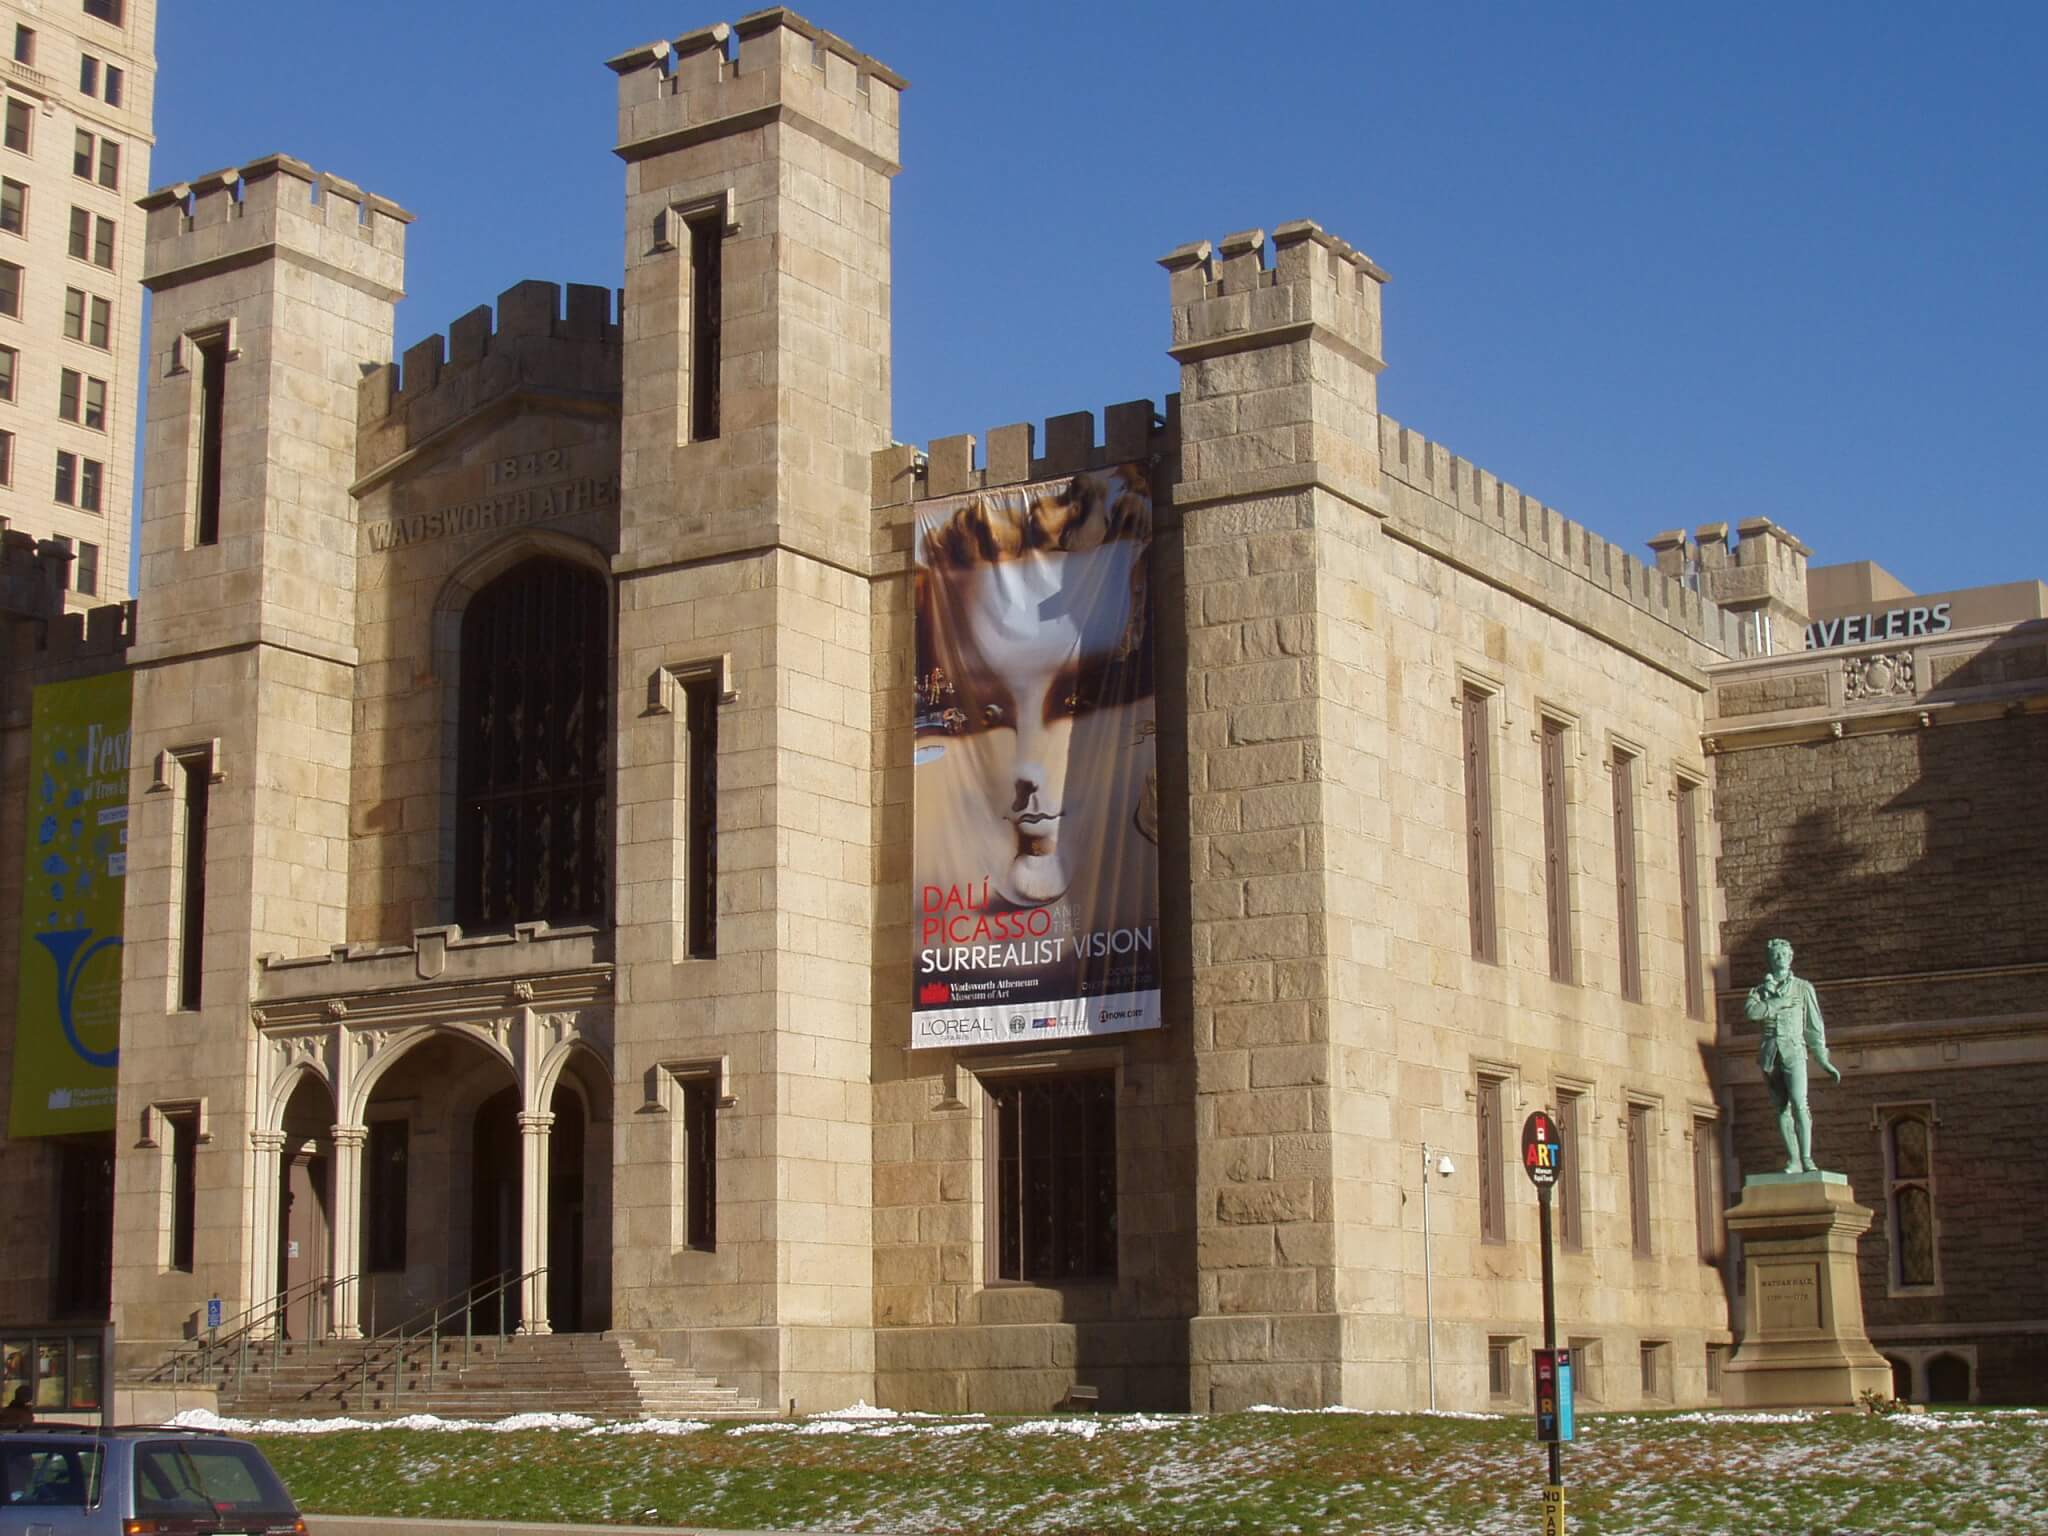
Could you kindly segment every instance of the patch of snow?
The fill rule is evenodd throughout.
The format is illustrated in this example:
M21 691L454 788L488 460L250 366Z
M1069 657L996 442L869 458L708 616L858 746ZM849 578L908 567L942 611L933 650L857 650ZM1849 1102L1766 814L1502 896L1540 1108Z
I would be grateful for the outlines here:
M587 1437L634 1435L678 1436L692 1434L709 1429L710 1425L704 1421L649 1418L641 1420L629 1420L597 1425L582 1432Z

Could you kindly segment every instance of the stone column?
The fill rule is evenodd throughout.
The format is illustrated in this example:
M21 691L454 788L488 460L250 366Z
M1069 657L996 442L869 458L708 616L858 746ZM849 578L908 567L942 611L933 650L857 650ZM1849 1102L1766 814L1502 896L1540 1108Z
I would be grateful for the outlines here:
M334 1295L331 1331L336 1338L361 1338L358 1277L362 1262L361 1243L362 1166L368 1127L360 1125L337 1125L333 1127L333 1197L332 1222Z
M247 1288L248 1304L254 1309L278 1293L277 1256L280 1238L278 1228L280 1207L281 1155L287 1139L281 1131L252 1131L253 1163L251 1213L251 1239ZM275 1337L279 1318L273 1317L255 1330L258 1337Z
M521 1282L521 1334L547 1334L551 1332L547 1311L547 1278L549 1221L549 1140L555 1117L551 1112L524 1112L518 1118L522 1139L521 1271L528 1277Z

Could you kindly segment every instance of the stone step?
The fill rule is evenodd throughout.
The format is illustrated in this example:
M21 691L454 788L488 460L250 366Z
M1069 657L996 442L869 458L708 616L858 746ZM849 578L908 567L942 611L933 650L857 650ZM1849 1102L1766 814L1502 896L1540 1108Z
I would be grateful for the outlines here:
M255 1417L352 1415L377 1417L422 1412L457 1418L493 1418L521 1412L570 1411L624 1420L654 1413L664 1417L773 1418L757 1401L660 1356L626 1336L554 1334L465 1340L461 1337L390 1342L334 1340L264 1342L211 1373L225 1413Z

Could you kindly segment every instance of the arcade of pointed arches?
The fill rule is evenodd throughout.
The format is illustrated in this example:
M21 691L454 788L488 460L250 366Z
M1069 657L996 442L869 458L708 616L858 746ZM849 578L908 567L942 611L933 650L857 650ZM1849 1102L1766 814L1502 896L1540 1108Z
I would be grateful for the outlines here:
M267 1079L251 1141L258 1160L249 1295L281 1297L331 1278L332 1310L313 1326L339 1337L359 1337L484 1281L507 1275L521 1277L503 1321L524 1333L603 1328L608 1322L610 1165L609 1009L521 1008L509 1017L387 1026L351 1020L268 1032ZM395 1153L403 1166L381 1179L370 1158L373 1148ZM285 1308L285 1331L307 1328L305 1308ZM382 1223L387 1239L382 1255L366 1239ZM403 1126L397 1136L379 1137L378 1126Z

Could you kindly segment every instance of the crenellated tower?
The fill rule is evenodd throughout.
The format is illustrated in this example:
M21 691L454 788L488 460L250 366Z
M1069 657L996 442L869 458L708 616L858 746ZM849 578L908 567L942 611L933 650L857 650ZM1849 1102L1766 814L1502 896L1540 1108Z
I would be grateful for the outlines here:
M839 1406L873 1394L870 1080L874 759L870 623L870 455L889 441L890 186L897 167L899 75L793 13L775 8L615 57L626 218L618 595L617 947L618 1225L630 1237L614 1279L614 1324L659 1336L663 1350L775 1404ZM707 1092L717 1120L718 1234L714 1251L675 1231L684 1100ZM690 859L692 820L716 796L715 924L707 920L713 882Z
M267 1193L250 1117L257 1043L249 1015L259 957L314 952L346 940L357 539L354 505L358 387L365 368L389 358L409 214L343 180L281 154L154 192L140 202L147 218L144 280L152 295L149 409L143 468L142 601L130 661L135 673L114 1302L123 1336L138 1340L175 1338L214 1295L232 1311L268 1286L274 1254L252 1252L250 1211ZM201 1227L220 1236L182 1265L161 1249L173 1157L191 1157Z

